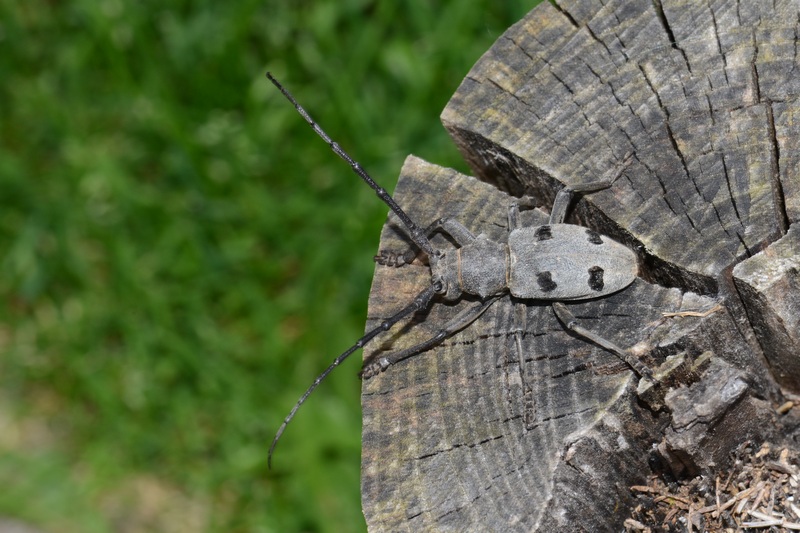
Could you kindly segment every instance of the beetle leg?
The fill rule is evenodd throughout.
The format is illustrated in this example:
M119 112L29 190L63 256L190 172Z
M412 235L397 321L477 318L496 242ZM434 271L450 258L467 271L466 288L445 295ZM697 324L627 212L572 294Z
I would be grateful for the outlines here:
M573 199L576 194L587 194L600 191L609 188L613 183L612 179L607 181L593 182L574 187L565 187L558 191L551 212L549 224L559 224L563 223L570 205Z
M536 399L533 389L531 385L532 377L528 375L527 365L525 359L525 351L523 347L523 339L527 326L527 312L528 306L521 302L516 302L514 309L514 327L513 331L514 345L517 354L519 369L519 374L522 386L523 398L523 418L526 430L531 430L535 428L537 424Z
M644 377L649 380L653 381L652 371L634 356L615 344L599 335L579 325L576 318L567 308L562 302L554 302L552 306L557 317L567 329L613 353L629 366L640 377Z
M563 223L564 219L565 219L567 210L573 198L575 191L572 189L566 187L558 191L551 212L549 223L550 225Z
M509 205L508 222L508 230L510 232L521 227L519 216L521 209L531 209L537 207L539 205L534 196L523 196L513 203Z
M468 229L456 220L451 218L444 217L439 219L429 226L429 236L433 234L436 231L440 231L445 234L451 236L460 248L471 243L476 239L475 235L471 233Z
M435 346L451 335L467 327L486 311L491 305L503 295L493 296L468 307L463 310L447 323L432 337L427 340L403 350L398 351L381 357L365 366L361 373L362 378L368 379L384 371L392 365L421 353Z
M377 264L394 267L400 267L404 265L409 264L415 259L418 253L414 248L410 248L404 252L396 252L389 250L380 250L378 255L375 255L373 259Z
M565 218L570 204L575 194L588 194L600 191L611 187L616 180L618 179L631 163L633 158L633 153L629 153L617 167L616 171L611 178L604 180L592 182L573 187L566 187L560 190L557 194L552 208L549 224L563 223Z
M476 238L469 230L460 223L454 219L446 217L442 217L433 222L424 232L427 237L431 237L435 232L439 231L451 237L458 245L462 247L474 241ZM399 267L412 262L417 256L419 252L414 247L410 247L409 249L403 252L397 252L389 250L382 250L374 257L374 261L379 264L387 266Z

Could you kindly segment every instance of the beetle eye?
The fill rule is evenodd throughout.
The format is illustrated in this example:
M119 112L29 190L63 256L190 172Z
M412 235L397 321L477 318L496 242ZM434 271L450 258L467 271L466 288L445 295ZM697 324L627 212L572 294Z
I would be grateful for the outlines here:
M438 279L433 280L432 285L434 290L437 294L441 294L445 292L445 285L444 281L440 278L436 278Z

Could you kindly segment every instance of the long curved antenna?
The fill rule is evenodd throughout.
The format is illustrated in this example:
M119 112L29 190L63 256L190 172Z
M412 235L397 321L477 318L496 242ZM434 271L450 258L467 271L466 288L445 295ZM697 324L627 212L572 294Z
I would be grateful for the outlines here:
M350 165L353 171L374 190L376 194L398 217L406 227L412 240L427 254L432 257L437 254L425 233L400 207L388 193L373 180L363 167L342 149L336 142L331 139L294 98L268 71L266 76L294 106L298 112L321 138L329 145L333 152Z
M268 467L271 468L271 461L274 450L278 441L302 404L307 398L326 377L331 372L351 354L356 350L364 346L377 335L383 331L387 331L402 318L419 310L426 308L437 291L437 287L431 285L416 296L410 304L389 318L385 320L378 326L368 332L347 350L336 358L314 381L300 398L281 424L270 446L268 456Z

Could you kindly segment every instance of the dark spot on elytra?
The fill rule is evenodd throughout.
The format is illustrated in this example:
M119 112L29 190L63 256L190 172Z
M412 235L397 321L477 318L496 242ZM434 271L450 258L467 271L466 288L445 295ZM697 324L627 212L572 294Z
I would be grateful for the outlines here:
M552 279L551 272L547 271L537 273L537 282L541 291L545 292L550 292L556 289L557 285Z
M588 241L592 244L598 245L603 244L603 242L600 235L596 232L590 229L587 229L586 232L588 236Z
M604 281L603 279L604 271L601 267L597 266L593 266L588 269L589 277L588 283L590 288L595 291L602 291L604 287Z
M534 235L537 241L542 241L552 239L552 231L551 226L547 225L543 225L536 228Z

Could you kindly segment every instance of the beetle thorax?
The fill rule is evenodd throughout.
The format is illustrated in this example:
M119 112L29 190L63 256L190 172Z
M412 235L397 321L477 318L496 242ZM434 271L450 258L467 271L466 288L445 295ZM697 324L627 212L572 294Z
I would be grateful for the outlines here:
M507 286L509 267L508 248L506 244L493 241L481 234L472 242L460 248L448 250L431 266L433 280L441 279L445 285L444 300L456 300L464 293L485 297L501 293Z

